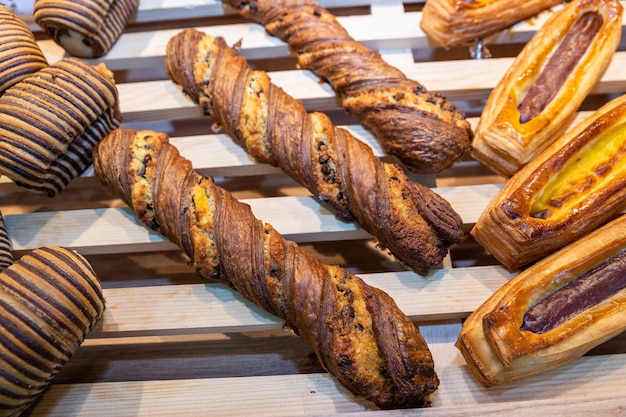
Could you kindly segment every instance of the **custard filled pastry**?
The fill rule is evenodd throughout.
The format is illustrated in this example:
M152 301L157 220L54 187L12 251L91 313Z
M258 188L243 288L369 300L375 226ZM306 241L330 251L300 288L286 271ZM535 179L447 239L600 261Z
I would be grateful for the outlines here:
M609 64L620 41L622 28L622 6L618 0L578 0L568 4L557 12L545 23L519 54L505 75L489 96L476 129L472 148L472 156L497 173L506 176L511 176L558 137L565 132L580 105L595 85Z
M509 382L532 376L563 365L583 355L592 348L617 335L626 329L626 238L626 215L621 217L544 259L518 275L498 290L465 321L456 344L466 360L470 370L483 384L490 386Z
M486 208L471 231L472 236L504 265L511 270L531 263L578 239L605 223L626 207L626 94L604 105L556 141L507 181Z
M424 5L420 27L428 36L442 46L446 48L469 43L489 36L537 14L542 11L562 2L562 0L531 0L523 2L511 0L480 0L476 1L460 0L428 0Z

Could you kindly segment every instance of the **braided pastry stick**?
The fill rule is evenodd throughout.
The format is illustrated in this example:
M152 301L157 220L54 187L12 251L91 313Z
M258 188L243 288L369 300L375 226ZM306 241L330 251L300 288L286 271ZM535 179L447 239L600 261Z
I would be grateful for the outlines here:
M136 14L139 4L139 0L35 0L33 15L36 22L54 41L72 55L84 58L96 58L106 55L119 38L128 23Z
M99 280L89 263L80 255L67 249L53 246L36 249L14 262L4 220L0 213L0 416L18 416L36 400L75 352L103 314L105 302Z
M353 39L331 13L313 0L223 0L242 15L263 25L268 32L286 42L297 56L299 67L310 70L322 79L328 82L340 97L347 112L356 116L375 133L385 151L395 156L410 169L418 173L437 173L449 167L469 148L472 135L471 127L460 110L438 93L431 92L418 82L407 78L401 71L385 62L379 54Z
M245 59L228 47L222 38L209 36L192 29L187 29L172 38L168 44L166 62L169 75L175 83L182 85L183 91L202 106L214 119L258 161L277 166L324 201L333 206L342 218L356 219L360 225L400 260L419 273L425 274L445 257L450 244L458 242L463 234L460 217L445 200L427 187L410 180L398 166L384 163L374 156L371 148L342 129L338 128L323 113L308 113L302 104L271 83L267 73L250 69Z
M0 172L10 178L19 186L52 197L64 189L72 179L80 175L92 163L92 150L96 143L109 132L120 125L122 118L113 74L102 63L95 67L77 58L68 58L38 71L6 90L0 99Z
M102 140L94 151L94 166L96 174L105 187L119 196L135 211L139 219L152 229L164 235L184 250L202 277L221 280L270 313L284 319L291 328L312 346L323 366L351 391L372 401L382 408L425 406L427 396L437 388L438 381L429 349L418 330L387 294L364 283L361 279L340 267L323 264L280 235L272 226L255 218L249 206L239 202L227 191L216 186L211 178L200 176L169 142L164 133L118 129Z
M48 66L47 60L36 42L35 37L26 24L17 14L5 5L0 4L0 95L8 88L20 81L24 78Z

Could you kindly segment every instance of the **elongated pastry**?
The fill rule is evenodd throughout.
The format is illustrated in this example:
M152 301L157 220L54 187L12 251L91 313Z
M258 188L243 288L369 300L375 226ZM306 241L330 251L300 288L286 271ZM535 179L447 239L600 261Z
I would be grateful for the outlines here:
M622 6L618 0L577 0L569 3L551 16L519 54L503 78L491 93L481 115L472 146L472 156L497 173L506 176L511 176L564 132L575 115L576 111L600 78L609 64L620 41L622 29Z
M446 255L449 246L459 241L463 234L460 217L446 201L426 186L411 181L397 165L382 162L374 156L371 148L351 135L346 130L338 128L323 113L307 113L305 106L271 83L267 73L250 69L245 59L227 46L223 38L206 35L193 29L187 29L172 38L168 44L166 62L169 75L175 83L182 85L183 91L195 101L257 160L277 166L324 201L332 205L343 218L354 219L400 260L423 275L439 264Z
M0 95L8 88L20 81L24 78L46 67L48 63L37 43L33 34L23 20L13 11L5 5L0 4Z
M507 181L486 208L471 231L474 238L508 268L513 269L529 264L576 240L605 223L626 207L626 94L604 105L556 141Z
M447 48L471 43L508 28L553 6L562 2L562 0L531 0L522 2L511 0L480 0L476 1L460 0L427 0L422 10L422 17L420 21L420 27L429 37L440 45Z
M621 217L535 264L511 280L496 292L468 317L464 323L456 344L465 358L473 374L485 385L502 384L535 375L563 365L581 356L592 348L626 330L626 238L626 215Z
M39 248L21 257L14 263L3 217L0 213L0 253L2 260L0 275L0 416L18 416L36 400L75 352L103 314L105 304L100 283L93 269L85 258L70 250L54 246Z
M93 66L77 58L67 58L51 65L24 79L7 90L0 98L0 172L13 180L16 184L33 192L54 196L64 189L72 179L80 175L91 164L93 148L98 141L121 123L122 117L119 107L118 92L111 72L102 64Z
M35 0L33 15L36 23L58 44L73 56L84 58L96 58L106 55L119 38L129 22L136 14L139 4L139 0Z
M106 188L122 198L148 227L164 235L184 250L201 277L216 279L230 285L251 301L282 319L313 348L323 366L351 391L372 401L382 408L420 407L428 404L427 396L437 388L438 380L429 349L418 330L386 293L367 284L341 267L322 264L293 243L286 240L270 225L255 218L249 206L239 202L227 191L216 186L210 178L201 176L194 171L190 162L181 156L164 133L118 129L107 136L95 149L94 166L96 174Z
M400 70L386 63L379 54L353 39L331 13L313 0L257 0L253 1L223 0L246 17L263 25L268 32L288 43L291 49L297 55L299 67L308 69L330 84L340 97L347 112L355 115L369 128L373 131L387 153L395 156L409 168L418 173L437 173L449 167L469 148L472 134L471 127L460 110L440 94L429 91L418 82L407 78Z

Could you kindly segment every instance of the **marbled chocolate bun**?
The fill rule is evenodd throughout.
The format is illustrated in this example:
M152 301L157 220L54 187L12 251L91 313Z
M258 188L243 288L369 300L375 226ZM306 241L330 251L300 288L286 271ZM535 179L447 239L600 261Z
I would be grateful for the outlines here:
M0 416L16 416L28 408L75 352L102 315L105 305L100 284L91 266L83 257L72 251L59 247L47 247L38 249L22 257L0 273Z
M77 58L67 58L56 63L23 80L6 91L0 99L0 172L13 180L17 185L51 197L63 190L72 179L80 175L92 163L92 149L105 135L120 125L122 117L119 107L118 94L112 74L103 64L93 66Z
M0 272L4 270L14 263L14 259L12 251L12 247L8 233L6 227L3 214L0 211Z
M48 66L48 63L37 43L33 34L23 20L18 17L18 15L5 5L0 4L0 95L8 88L20 81L24 78Z
M129 21L135 16L140 0L36 0L33 13L35 21L51 38L71 55L84 58L97 58L106 54L119 38Z

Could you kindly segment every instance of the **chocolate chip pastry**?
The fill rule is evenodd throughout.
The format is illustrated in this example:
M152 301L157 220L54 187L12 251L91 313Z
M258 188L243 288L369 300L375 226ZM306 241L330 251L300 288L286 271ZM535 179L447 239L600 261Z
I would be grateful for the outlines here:
M0 416L17 416L26 410L46 388L79 347L104 313L105 304L99 280L87 260L77 253L64 248L52 246L37 249L21 257L14 262L4 220L0 213Z
M48 66L48 62L37 43L33 34L23 20L7 6L0 4L0 97L6 89L20 81L24 78Z
M132 208L141 221L182 248L201 277L225 283L268 312L281 318L313 348L322 365L352 392L372 401L382 409L427 406L428 396L439 386L429 349L418 330L386 293L365 283L359 278L341 267L323 264L299 248L297 244L286 240L270 225L255 218L249 206L239 202L227 191L215 185L211 178L199 175L168 141L167 135L158 132L117 129L101 141L94 151L94 166L96 174L105 187L117 195Z
M139 4L139 0L35 0L33 14L36 23L58 44L73 56L84 58L96 58L106 55L119 38L129 22L136 14Z
M421 19L419 23L423 31L433 40L445 48L468 44L476 40L480 40L512 26L517 23L536 15L542 11L562 2L562 0L531 0L520 2L516 0L482 0L478 1L458 0L427 0L424 5Z
M498 290L467 318L464 323L456 344L467 361L470 371L484 384L488 386L507 383L539 374L563 365L581 356L594 347L626 330L626 238L626 216L622 215L610 223L549 256L522 272Z
M356 219L363 228L377 238L379 243L407 265L423 275L438 265L446 255L449 245L459 241L463 234L460 217L446 201L427 187L409 180L405 173L396 165L382 162L372 154L371 148L351 135L346 130L338 128L323 113L308 113L302 104L271 83L267 73L250 69L245 59L228 47L222 38L209 36L193 29L186 29L168 42L166 65L171 78L258 161L277 166L324 201L332 205L340 216L346 219Z
M77 58L69 58L57 62L32 74L6 90L0 98L0 173L7 176L16 184L33 192L53 197L63 190L71 180L82 174L92 161L92 151L96 143L109 132L120 125L122 117L119 107L118 93L112 73L102 64L93 66Z
M626 208L626 94L604 105L553 143L508 180L490 202L470 232L474 238L504 265L511 270L527 265L540 259L589 233L608 221Z
M566 131L578 108L595 86L608 66L620 42L622 30L622 6L618 0L579 0L570 2L551 16L524 47L488 98L476 129L471 152L472 157L502 176L511 176Z
M379 53L354 40L330 12L312 0L256 0L252 1L224 0L242 15L263 25L268 32L286 42L297 57L299 67L311 71L330 84L342 101L347 112L356 116L373 131L387 153L395 156L410 169L418 173L436 173L450 167L469 147L472 135L471 127L460 110L440 94L430 91L418 82L407 78L400 70L386 63Z

